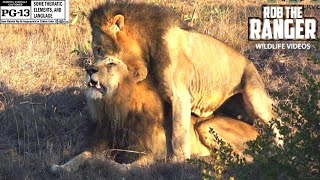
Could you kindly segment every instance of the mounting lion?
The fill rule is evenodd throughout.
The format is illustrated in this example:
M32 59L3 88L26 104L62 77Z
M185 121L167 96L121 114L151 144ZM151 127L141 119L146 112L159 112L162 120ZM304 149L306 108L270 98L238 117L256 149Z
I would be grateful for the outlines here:
M191 149L189 140L191 135L190 128L191 113L203 119L211 116L227 99L236 94L241 94L245 105L244 109L253 120L259 120L268 124L276 115L272 110L272 100L267 94L262 80L252 62L239 53L231 47L211 36L197 32L182 22L177 14L168 8L152 4L119 2L108 2L92 10L90 17L90 22L92 30L92 45L95 62L103 60L111 56L119 58L139 75L142 79L148 78L163 100L171 106L172 116L172 158L179 161L190 157ZM274 129L275 133L279 135L278 130Z
M150 164L157 160L162 160L168 157L168 144L172 128L171 116L167 117L168 113L165 105L161 98L148 79L141 80L141 75L135 70L130 68L120 60L114 57L109 57L90 66L87 70L87 79L88 89L86 95L92 119L96 125L94 133L98 143L96 146L101 146L101 141L105 149L99 150L117 150L135 152L142 152L139 157L133 158L133 165L143 165ZM245 142L256 138L257 132L253 127L241 121L221 116L215 116L211 118L203 119L193 116L190 123L190 134L188 142L191 146L191 155L200 156L210 155L211 150L219 147L218 143L214 141L213 135L209 132L211 128L220 138L231 145L236 153L250 161L252 157L243 156L242 152L245 147ZM58 173L61 171L76 171L83 162L92 156L93 150L97 148L93 146L91 151L86 151L75 157L66 163L61 165L54 165L50 168L53 173Z

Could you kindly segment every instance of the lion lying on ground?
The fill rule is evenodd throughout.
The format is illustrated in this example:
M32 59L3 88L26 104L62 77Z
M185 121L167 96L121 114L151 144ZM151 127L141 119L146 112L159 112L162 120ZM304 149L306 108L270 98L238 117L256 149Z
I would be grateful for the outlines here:
M87 81L89 88L87 92L87 99L92 118L96 124L96 135L106 142L109 149L119 149L145 152L132 164L139 165L149 164L158 159L165 159L168 155L167 142L171 141L165 138L169 138L172 131L170 119L165 117L165 109L161 99L154 89L150 86L150 82L147 80L140 81L141 77L134 71L129 70L127 66L121 61L115 58L108 58L96 63L87 69ZM190 150L192 155L203 156L209 155L211 149L218 148L218 144L213 140L213 136L209 132L211 127L219 137L231 145L236 153L241 155L246 141L255 139L257 135L256 130L251 126L241 121L221 116L217 116L204 120L193 116L190 126L190 135L188 140L192 147ZM92 152L88 151L82 153L63 165L53 165L51 170L55 173L61 171L75 171L87 159L91 157ZM250 160L250 156L245 158Z
M142 79L147 78L163 100L171 106L173 127L172 134L172 142L173 158L180 161L190 157L192 151L190 142L191 130L190 126L191 114L207 119L231 96L241 93L245 104L244 108L252 120L261 120L266 124L277 115L272 110L272 101L266 92L261 78L252 62L226 44L210 36L196 32L184 24L172 10L157 5L116 2L117 3L107 3L96 8L91 13L90 20L92 31L92 44L95 63L111 56L121 59L130 69L134 69ZM278 130L274 129L275 133L279 136Z

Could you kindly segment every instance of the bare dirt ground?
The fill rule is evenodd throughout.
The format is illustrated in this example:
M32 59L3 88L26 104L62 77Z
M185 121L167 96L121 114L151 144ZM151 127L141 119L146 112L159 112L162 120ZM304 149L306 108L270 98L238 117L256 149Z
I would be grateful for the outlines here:
M88 127L89 116L84 97L84 68L91 54L90 49L90 27L86 18L91 8L102 2L102 0L72 0L70 4L71 21L77 16L78 20L68 25L0 25L0 133L0 179L122 179L201 179L200 172L194 167L189 164L172 164L160 163L152 166L126 171L117 168L115 164L102 158L98 158L91 160L83 166L79 172L57 176L50 174L48 168L50 164L64 162L80 151L85 145L85 138ZM320 65L313 62L320 59L320 42L310 42L313 47L309 50L257 50L252 42L247 41L247 27L248 17L260 16L262 1L254 0L243 2L232 0L206 1L182 0L184 1L170 0L145 1L139 1L156 3L173 8L178 12L182 14L181 17L200 32L206 33L224 41L244 54L254 62L262 76L269 92L289 93L288 89L295 89L297 85L306 82L301 73L304 72L320 80ZM306 10L306 14L316 17L320 17L320 10Z

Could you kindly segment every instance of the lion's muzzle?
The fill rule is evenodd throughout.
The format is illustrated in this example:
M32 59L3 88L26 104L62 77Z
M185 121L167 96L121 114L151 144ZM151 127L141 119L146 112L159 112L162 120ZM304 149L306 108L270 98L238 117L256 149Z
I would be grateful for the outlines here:
M94 65L90 65L86 70L86 71L89 76L93 75L93 74L98 72L98 70Z
M92 65L90 66L86 69L87 75L87 86L90 88L92 88L101 92L102 93L106 93L107 89L108 88L104 87L101 83L100 85L100 81L95 79L93 75L97 73L99 71L98 68Z

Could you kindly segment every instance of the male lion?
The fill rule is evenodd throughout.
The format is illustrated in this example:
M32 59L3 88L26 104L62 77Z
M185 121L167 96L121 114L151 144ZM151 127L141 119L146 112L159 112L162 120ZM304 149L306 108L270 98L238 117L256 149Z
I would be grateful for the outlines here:
M172 130L170 122L165 121L172 119L164 117L165 110L160 97L150 85L148 79L141 81L135 71L131 71L123 62L116 58L109 57L90 66L87 70L87 81L89 88L87 92L87 100L92 118L96 124L96 135L106 142L107 148L116 149L140 151L147 153L142 155L132 164L141 165L149 164L158 159L163 159L167 157L167 139ZM210 128L214 130L220 138L229 143L233 148L235 152L241 155L246 141L255 139L257 135L256 130L251 126L243 122L229 118L220 116L200 121L198 117L193 117L190 126L190 135L188 140L192 147L190 150L192 155L204 156L210 154L210 149L219 147L213 137L209 132ZM87 158L91 157L92 152L86 151L62 165L53 165L51 169L55 174L59 171L75 171ZM244 157L249 160L251 157Z
M180 160L190 157L191 151L190 140L190 121L192 113L202 118L210 117L228 98L241 92L245 105L245 110L253 120L258 119L268 124L276 115L272 110L272 101L265 91L264 85L253 63L229 46L222 42L210 36L196 32L182 22L177 14L167 8L156 5L140 3L140 4L117 2L115 3L107 3L96 8L91 12L90 21L92 29L92 44L95 61L97 62L111 56L117 57L131 68L136 70L142 79L148 78L160 95L161 99L169 103L172 108L173 129L172 136L173 159ZM279 130L273 129L277 135Z

